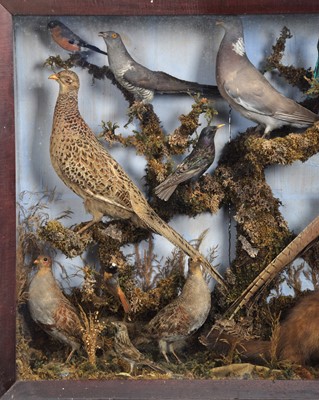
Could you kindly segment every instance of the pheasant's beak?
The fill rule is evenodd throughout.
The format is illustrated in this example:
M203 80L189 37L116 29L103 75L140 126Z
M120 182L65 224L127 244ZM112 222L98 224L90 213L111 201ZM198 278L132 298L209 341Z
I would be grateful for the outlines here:
M39 260L37 259L32 263L36 265L39 264Z
M53 74L49 76L48 79L58 80L59 79L57 75L55 74Z
M218 129L226 125L224 124L221 124L217 125L217 127Z

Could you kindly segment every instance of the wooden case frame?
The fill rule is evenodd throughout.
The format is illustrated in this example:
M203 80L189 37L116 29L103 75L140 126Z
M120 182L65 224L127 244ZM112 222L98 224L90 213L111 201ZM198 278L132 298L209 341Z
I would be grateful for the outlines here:
M0 166L0 269L1 273L0 286L0 394L5 399L46 399L50 398L97 399L250 399L312 399L319 398L319 382L313 381L212 381L208 380L194 381L129 381L125 380L103 381L34 381L30 382L16 381L15 350L15 314L16 310L15 279L15 253L16 236L15 219L16 215L15 198L15 141L14 118L14 70L13 17L17 15L164 15L245 14L286 14L319 13L319 2L314 0L162 0L0 0Z

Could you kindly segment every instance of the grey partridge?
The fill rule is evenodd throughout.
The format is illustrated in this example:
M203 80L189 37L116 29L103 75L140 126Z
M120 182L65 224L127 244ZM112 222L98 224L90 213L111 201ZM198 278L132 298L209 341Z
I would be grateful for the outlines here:
M273 130L288 125L298 128L305 128L314 124L314 122L319 120L319 116L278 92L256 68L250 61L246 55L242 23L238 17L229 17L217 22L224 28L225 34L220 45L217 56L216 67L216 81L221 95L234 109L238 111L246 118L256 122L265 128L264 135L266 135Z
M145 103L151 102L155 93L167 94L186 93L190 93L195 94L199 93L210 98L219 99L221 98L217 87L210 85L200 84L196 82L191 82L179 79L162 71L153 71L136 62L128 52L119 34L113 31L100 32L99 36L103 37L107 47L108 59L110 68L119 84L134 95L135 100L142 101Z
M215 135L218 129L224 126L224 123L217 126L206 126L201 132L197 142L192 151L177 167L175 171L171 174L155 188L155 194L161 199L167 201L171 196L179 184L193 178L197 178L206 171L213 162L215 157L215 146L214 141Z
M147 358L134 346L129 337L127 327L124 322L119 321L115 321L111 324L115 327L114 344L114 349L118 357L124 360L129 363L130 367L130 374L133 374L134 368L138 365L145 365L151 368L156 371L163 372L168 372Z
M28 293L28 304L31 315L34 321L47 333L55 339L71 347L71 351L66 360L68 363L74 352L79 349L82 341L82 337L81 333L82 329L81 323L75 308L71 303L64 295L57 283L52 272L52 261L50 257L41 254L34 262L38 268L30 283Z
M174 344L186 338L199 329L205 323L211 307L211 296L210 291L202 273L198 260L189 260L189 267L188 276L180 296L166 306L150 321L146 327L146 334L153 339L157 340L159 345L160 350L168 363L169 361L167 353L171 352L179 363L181 362L174 350Z
M54 112L53 125L50 144L50 154L52 164L57 174L66 185L78 195L84 199L84 204L87 211L92 214L94 219L79 231L80 233L101 219L105 215L115 218L130 220L137 226L150 229L163 236L173 244L179 247L190 257L199 259L203 265L220 284L226 285L222 277L198 251L193 247L179 234L160 218L150 206L142 193L127 175L123 169L111 156L98 140L81 115L78 108L78 93L80 84L78 76L73 71L65 70L48 77L59 82L60 89Z

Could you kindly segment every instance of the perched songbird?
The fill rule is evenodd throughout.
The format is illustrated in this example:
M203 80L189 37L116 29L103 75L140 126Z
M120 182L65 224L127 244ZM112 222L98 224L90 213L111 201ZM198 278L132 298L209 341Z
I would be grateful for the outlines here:
M204 85L193 82L184 81L170 75L161 71L153 71L136 62L130 55L125 47L119 34L111 30L106 32L100 32L99 35L104 38L107 48L109 66L113 73L116 79L123 87L134 95L135 100L142 101L147 104L152 101L155 92L171 94L182 93L188 93L195 94L199 93L208 97L220 98L219 92L217 86Z
M220 93L228 103L245 117L260 124L265 127L264 136L273 130L286 125L290 125L297 128L304 128L313 125L315 121L319 121L319 116L278 92L254 66L247 57L244 43L242 23L240 19L236 17L231 17L217 23L225 29L225 34L220 45L217 56L216 71L216 80Z
M189 260L189 267L188 276L181 294L169 304L159 311L157 315L150 321L146 327L146 334L158 341L159 348L168 363L169 360L166 352L171 352L180 364L180 361L174 350L174 343L183 340L200 328L206 320L211 307L211 296L210 291L202 273L198 260Z
M81 323L76 310L69 300L66 298L58 285L52 273L52 261L50 257L41 254L34 262L38 268L30 283L29 287L28 304L32 318L43 330L56 339L71 347L71 352L67 358L66 363L70 360L75 350L79 350L82 340L81 332L82 328Z
M132 343L129 337L127 327L124 322L116 321L118 322L111 322L115 328L114 343L114 349L118 357L126 361L130 364L130 374L132 374L135 366L140 365L144 365L148 366L154 370L165 373L170 372L160 367L150 360L145 357Z
M53 39L59 46L68 51L73 52L83 52L86 48L91 50L102 54L107 55L107 53L92 45L87 43L74 33L66 26L61 22L57 20L53 20L48 23L48 28L50 31Z
M50 154L53 167L63 182L78 195L83 198L86 210L93 215L93 220L79 231L81 233L95 223L101 220L104 215L116 218L131 220L136 225L144 228L148 228L162 235L175 245L179 247L192 258L198 258L202 264L218 282L226 286L223 279L219 273L215 271L207 260L179 234L160 218L149 205L142 193L136 186L121 167L101 144L79 113L78 104L79 78L73 71L65 70L48 77L59 82L60 89L55 108L50 145Z
M224 123L217 126L208 126L202 130L197 142L192 151L178 166L175 171L171 174L161 183L155 188L155 194L161 199L167 201L173 193L179 184L193 178L197 178L206 171L213 162L215 157L215 146L214 141L215 135L218 129L224 126Z
M126 313L130 313L131 309L130 305L124 293L119 284L118 277L118 268L116 264L112 263L113 264L109 267L109 271L104 273L104 280L107 288L110 293L115 297L119 299L122 305L125 312Z

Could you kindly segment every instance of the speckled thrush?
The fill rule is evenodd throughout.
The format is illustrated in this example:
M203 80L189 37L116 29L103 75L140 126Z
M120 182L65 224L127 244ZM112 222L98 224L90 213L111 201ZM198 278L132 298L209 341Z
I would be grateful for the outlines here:
M140 365L144 365L148 366L154 370L161 372L170 372L165 370L150 360L145 357L132 343L129 337L127 327L124 322L119 321L115 321L111 324L115 327L114 344L114 349L118 357L126 361L130 364L130 375L134 370L135 366Z
M148 203L142 193L131 180L122 168L99 142L92 131L83 119L78 109L78 93L80 84L78 76L73 71L65 70L48 77L59 82L60 89L55 108L50 145L51 162L55 170L64 183L78 195L84 199L84 204L87 211L92 214L93 218L80 232L82 232L90 226L101 220L105 214L113 218L128 219L138 226L150 229L166 238L173 244L179 247L190 257L199 259L202 264L217 281L224 285L226 284L221 276L199 252L158 216Z
M34 262L38 268L29 285L28 300L28 304L31 315L33 319L41 328L55 339L58 340L71 347L71 352L67 358L66 363L70 360L75 350L79 349L81 344L82 338L81 332L82 328L81 323L76 310L69 300L65 297L62 291L58 285L52 273L52 261L50 257L41 254Z

